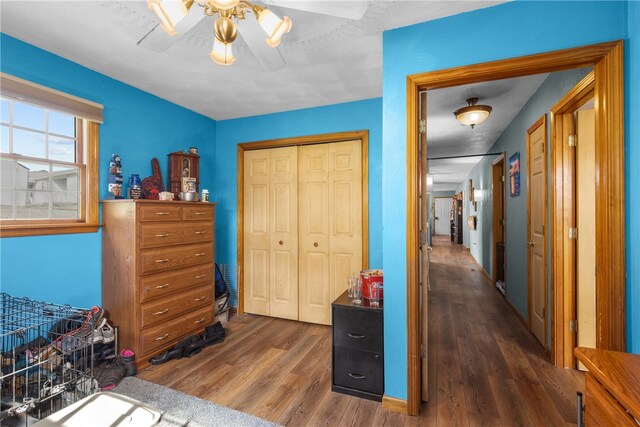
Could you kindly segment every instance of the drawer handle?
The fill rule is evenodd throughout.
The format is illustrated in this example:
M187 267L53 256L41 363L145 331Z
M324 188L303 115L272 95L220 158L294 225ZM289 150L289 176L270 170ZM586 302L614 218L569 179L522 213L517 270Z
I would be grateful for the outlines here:
M166 263L170 260L168 259L159 259L154 261L156 262L154 263Z
M195 324L199 324L204 322L205 320L205 318L201 318L201 319L194 322Z
M164 233L162 234L156 234L155 237L161 238L168 237L169 235L169 233Z
M319 245L317 242L314 242L313 246L317 248Z
M201 274L194 277L196 279L200 279L206 277L206 274Z
M156 215L168 215L171 213L167 212L156 212Z
M196 302L202 301L206 299L206 296L204 296L194 299L195 303Z
M359 380L367 378L363 375L354 373L349 373L348 375L352 378Z
M195 215L204 215L207 213L205 212L195 212Z
M200 234L204 234L207 232L202 230L200 231L195 231L195 234L200 235Z
M156 286L155 288L158 289L162 289L166 288L170 286L170 283L164 283L166 284Z
M197 257L204 256L207 254L204 252L200 252L202 253L197 253L193 256Z
M165 335L155 338L155 341L160 341L165 339L170 335L167 333L163 334Z
M357 339L361 339L365 337L364 335L358 334L348 333L347 335L352 338Z
M161 311L159 311L154 313L154 315L161 315L166 314L169 310L170 309L165 309Z

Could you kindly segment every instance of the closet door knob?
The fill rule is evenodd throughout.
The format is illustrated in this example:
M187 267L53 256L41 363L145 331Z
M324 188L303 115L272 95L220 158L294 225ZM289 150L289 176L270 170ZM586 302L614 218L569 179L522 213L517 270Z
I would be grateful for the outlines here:
M320 245L316 242L315 241L313 245L315 246L313 247L317 247Z
M283 245L283 241L281 239L278 243L280 243L278 244L282 246Z

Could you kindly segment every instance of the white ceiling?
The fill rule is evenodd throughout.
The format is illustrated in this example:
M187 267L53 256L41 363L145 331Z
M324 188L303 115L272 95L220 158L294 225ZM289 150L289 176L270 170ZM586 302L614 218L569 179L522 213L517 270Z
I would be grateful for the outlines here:
M293 22L292 31L285 36L279 49L287 64L283 69L265 73L240 37L234 44L235 64L229 67L213 64L208 55L211 45L213 20L205 19L165 52L157 52L137 46L137 42L157 24L156 16L147 8L145 1L23 1L1 0L0 24L2 32L217 120L256 115L379 97L382 93L382 31L500 4L504 1L369 1L367 10L361 20L350 20L274 6L269 7L279 15L289 15ZM464 95L453 104L457 107L464 104Z
M485 154L520 111L548 76L548 73L530 76L508 79L427 91L427 131L428 155L430 159L454 156ZM454 191L483 157L471 157L429 161L428 172L433 177L433 188L428 191ZM454 118L453 111L467 105L466 98L479 97L479 104L491 105L492 111L487 120L472 129L462 125Z

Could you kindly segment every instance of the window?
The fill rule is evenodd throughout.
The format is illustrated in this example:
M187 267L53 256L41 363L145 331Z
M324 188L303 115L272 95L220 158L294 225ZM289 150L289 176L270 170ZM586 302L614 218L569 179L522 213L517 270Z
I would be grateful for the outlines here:
M3 237L84 232L96 231L98 226L97 191L97 146L98 140L97 123L82 117L84 111L67 106L69 99L77 102L79 99L2 74L0 105L0 230ZM5 90L5 83L9 77L14 85ZM29 92L42 88L42 92Z

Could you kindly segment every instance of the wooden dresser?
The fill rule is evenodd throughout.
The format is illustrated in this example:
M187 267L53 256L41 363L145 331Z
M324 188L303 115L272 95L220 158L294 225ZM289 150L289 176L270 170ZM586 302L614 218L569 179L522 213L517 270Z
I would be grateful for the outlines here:
M640 355L611 351L580 347L575 349L575 355L586 367L588 371L585 376L584 417L586 427L599 426L640 426Z
M118 327L120 349L131 348L136 354L136 363L139 368L147 366L149 358L173 346L182 338L188 335L202 332L214 320L214 235L215 203L139 200L103 200L103 264L102 303L112 323Z
M383 319L382 304L378 307L370 307L367 299L363 298L361 305L354 305L348 297L346 291L332 303L332 329L333 333L332 360L332 391L372 400L381 401L384 390L383 331Z

